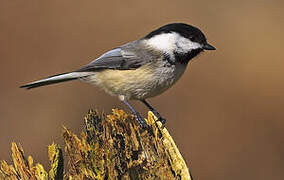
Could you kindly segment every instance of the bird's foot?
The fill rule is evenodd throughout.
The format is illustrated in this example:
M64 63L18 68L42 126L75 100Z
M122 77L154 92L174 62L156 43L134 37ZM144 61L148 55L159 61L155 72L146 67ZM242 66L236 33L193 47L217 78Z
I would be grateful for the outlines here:
M162 124L164 126L166 122L166 119L161 116L157 111L153 110L152 109L153 114L158 118L158 122L159 120Z
M162 124L164 126L166 122L166 121L167 120L162 117L158 117L158 122L159 120Z
M146 123L145 119L144 119L140 116L141 115L137 113L135 116L135 117L139 124L141 128L145 130L149 130L150 128L150 126Z

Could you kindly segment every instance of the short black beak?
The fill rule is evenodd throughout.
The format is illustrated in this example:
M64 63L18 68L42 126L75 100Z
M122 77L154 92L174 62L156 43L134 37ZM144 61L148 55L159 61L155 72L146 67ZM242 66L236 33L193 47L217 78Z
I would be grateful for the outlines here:
M204 51L205 50L216 50L216 48L211 45L207 43L203 46Z

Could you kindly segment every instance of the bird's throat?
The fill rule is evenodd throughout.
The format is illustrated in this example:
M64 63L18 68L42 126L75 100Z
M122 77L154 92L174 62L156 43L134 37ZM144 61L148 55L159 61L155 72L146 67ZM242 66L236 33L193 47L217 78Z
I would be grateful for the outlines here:
M186 53L182 52L174 52L174 54L176 61L182 64L186 64L192 59L202 52L203 50L200 48L192 50L191 51Z

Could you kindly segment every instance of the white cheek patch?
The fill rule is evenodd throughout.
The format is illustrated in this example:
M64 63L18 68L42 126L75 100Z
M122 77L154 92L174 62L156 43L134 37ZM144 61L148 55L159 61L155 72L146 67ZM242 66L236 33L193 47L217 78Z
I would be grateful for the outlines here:
M153 37L147 40L146 39L146 44L158 50L165 52L170 53L174 51L176 47L175 46L175 41L176 37L175 33L169 33L165 34L162 34L156 35Z
M176 33L168 33L164 34L160 34L153 37L147 40L146 39L146 44L158 50L165 52L169 54L172 54L174 51L186 53L186 52L190 52L191 50L201 48L201 46L199 43L190 41L189 39L183 37Z
M176 45L177 49L175 49L179 52L181 52L185 53L190 51L196 49L202 48L201 44L196 42L192 42L192 41L183 37L179 36L176 41Z

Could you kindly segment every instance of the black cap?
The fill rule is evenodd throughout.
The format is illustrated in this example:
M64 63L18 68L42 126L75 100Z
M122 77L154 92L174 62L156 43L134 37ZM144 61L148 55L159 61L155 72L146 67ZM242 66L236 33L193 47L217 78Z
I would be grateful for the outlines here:
M206 50L216 50L212 45L208 44L205 36L200 29L191 25L186 24L182 23L171 23L173 24L168 24L161 27L153 31L144 37L144 39L149 39L157 35L165 33L170 33L174 32L186 38L191 40L191 41L199 43L203 45L203 49Z

